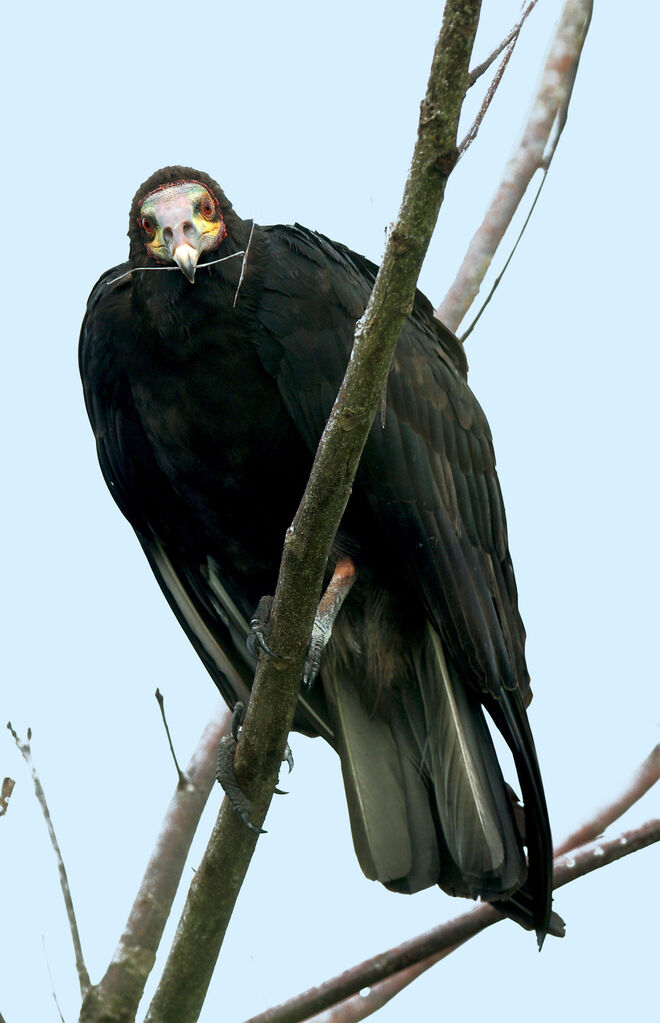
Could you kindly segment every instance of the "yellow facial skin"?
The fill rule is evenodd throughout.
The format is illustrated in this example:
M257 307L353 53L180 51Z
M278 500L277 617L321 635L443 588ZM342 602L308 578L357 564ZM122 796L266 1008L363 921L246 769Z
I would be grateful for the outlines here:
M147 252L159 262L178 265L189 281L193 283L197 264L202 253L215 249L228 234L215 196L201 182L183 181L157 189L145 197L140 208L139 225L143 233Z

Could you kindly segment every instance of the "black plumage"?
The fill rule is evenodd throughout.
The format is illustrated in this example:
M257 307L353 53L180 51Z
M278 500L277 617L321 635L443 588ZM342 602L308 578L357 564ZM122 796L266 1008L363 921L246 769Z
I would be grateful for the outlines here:
M429 302L420 293L399 340L381 416L371 430L330 564L348 556L356 566L356 580L336 620L315 686L300 698L295 727L331 741L341 758L356 851L365 874L398 891L415 891L438 882L449 893L496 901L506 912L543 935L550 925L551 838L542 783L526 711L530 696L521 621L489 426L466 381L467 366L460 343L434 317ZM255 663L246 643L251 616L261 596L274 591L284 534L300 501L315 449L345 370L356 321L365 308L377 268L364 258L300 225L260 227L239 218L215 181L189 167L160 170L139 189L130 211L130 259L101 277L90 297L80 339L80 369L102 470L115 500L133 527L170 605L229 705L247 697ZM526 834L521 836L510 790L503 779L482 708L486 708L512 751L522 793Z

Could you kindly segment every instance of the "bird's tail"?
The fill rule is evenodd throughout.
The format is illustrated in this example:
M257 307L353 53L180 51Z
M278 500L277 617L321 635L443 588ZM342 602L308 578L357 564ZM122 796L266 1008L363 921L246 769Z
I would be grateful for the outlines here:
M450 894L499 902L498 907L524 925L545 932L548 926L549 890L545 852L551 848L545 803L534 748L522 701L507 700L497 721L511 747L523 792L530 854L529 874L512 802L502 774L478 696L460 684L444 656L441 640L430 625L425 635L410 657L409 677L380 698L375 708L366 706L357 672L359 659L339 659L323 680L342 766L355 849L364 874L399 892L414 892L437 883Z

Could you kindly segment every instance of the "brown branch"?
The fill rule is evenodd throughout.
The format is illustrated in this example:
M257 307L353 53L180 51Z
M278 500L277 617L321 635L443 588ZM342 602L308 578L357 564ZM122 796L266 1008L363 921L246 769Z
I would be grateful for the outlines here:
M358 1023L380 1009L422 974L450 954L465 942L461 942L433 955L426 959L394 974L367 989L364 994L361 993L343 1001L327 1011L309 1018L308 1023Z
M480 64L473 69L468 76L470 80L469 84L470 88L488 69L494 61L512 42L516 41L519 35L525 21L536 5L539 0L531 0L521 17L519 21L511 30L505 38L495 50Z
M369 304L357 328L352 355L341 390L322 437L306 491L291 528L287 531L280 575L273 603L271 647L280 657L260 661L236 757L236 774L242 789L252 803L254 825L261 825L269 806L294 713L304 661L329 551L347 502L361 452L377 410L399 332L413 305L416 281L436 221L448 177L455 163L458 120L468 82L468 65L479 16L480 0L448 0L433 59L426 97L422 103L418 135L399 216L390 236ZM154 1023L186 1023L197 1020L233 908L255 847L256 836L242 825L225 799L206 852L193 881L164 973L145 1019Z
M106 973L99 984L90 988L83 1002L80 1018L81 1023L123 1023L133 1020L148 977L154 964L157 951L198 822L214 783L218 743L230 726L230 713L222 706L206 727L186 769L184 783L178 785L169 805L157 840L124 930Z
M480 109L471 127L459 145L458 150L460 159L462 157L477 136L479 129L495 95L514 50L524 23L527 18L536 5L537 0L532 0L523 13L521 19L498 48L480 65L470 74L471 84L475 82L485 71L496 57L506 48L504 56L487 90Z
M660 779L660 744L658 744L641 765L622 793L614 800L601 809L587 822L561 842L555 849L554 855L557 857L599 838L606 829L629 809Z
M572 850L590 843L599 838L603 831L629 809L660 779L660 744L646 758L620 796L598 812L594 817L561 843L554 851L555 860ZM373 986L366 997L355 996L339 1004L322 1017L314 1017L309 1023L356 1023L371 1014L394 997L419 975L433 966L436 962L450 954L457 946L453 946L405 970L400 972Z
M422 963L442 952L448 954L458 943L462 943L503 918L492 906L484 904L411 940L371 958L332 979L258 1015L252 1017L245 1023L300 1023L325 1009L343 1002L361 990L389 978L396 982L396 975L414 964ZM576 879L654 843L660 842L660 819L654 819L631 831L626 832L614 839L586 847L555 859L553 888L556 889ZM343 1017L343 1023L364 1017L352 1017L348 1014Z
M544 69L539 89L519 147L505 168L501 182L481 225L475 234L454 280L435 314L451 329L456 330L476 297L494 255L534 174L542 168L547 171L564 124L582 48L590 22L593 0L567 0ZM556 132L554 141L550 141L554 128Z
M164 698L158 687L155 692L155 697L158 703L171 755L177 772L179 787L185 786L187 780L185 775L182 771L178 762L175 751L165 711Z
M30 744L32 734L29 728L26 741L21 740L9 721L7 726L31 773L37 799L41 808L57 863L61 889L65 905L74 950L75 960L81 994L83 998L90 986L90 978L85 964L75 912L66 870L50 813L44 790L34 764Z

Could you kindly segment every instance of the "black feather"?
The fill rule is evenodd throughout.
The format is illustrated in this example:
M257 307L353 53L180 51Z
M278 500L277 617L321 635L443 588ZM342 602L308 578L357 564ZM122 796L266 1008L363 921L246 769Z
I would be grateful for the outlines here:
M420 293L401 335L385 396L384 411L372 428L335 547L356 562L357 580L337 620L315 689L300 701L295 726L332 742L341 756L356 849L365 872L398 891L414 891L436 883L452 893L498 901L503 910L543 934L549 927L551 896L551 837L539 768L525 708L530 697L520 616L490 433L484 414L466 383L467 363L458 340L434 318L430 303ZM161 170L141 186L130 210L130 261L102 276L90 298L80 340L80 369L103 474L120 509L132 524L165 596L229 705L246 698L255 665L245 645L250 617L260 597L275 587L282 543L303 491L313 455L347 365L356 321L366 306L377 268L363 257L299 225L257 228L239 218L216 182L199 172L181 167ZM228 232L217 251L202 254L194 285L178 272L156 272L138 221L141 199L162 185L184 180L199 181L215 195ZM529 864L485 721L483 704L512 750L524 801ZM211 266L211 258L239 256Z

